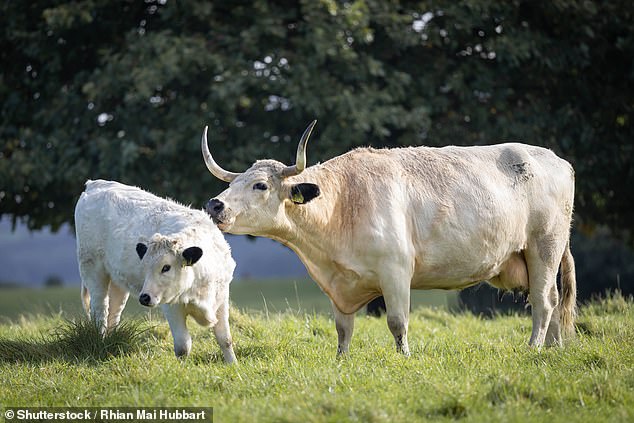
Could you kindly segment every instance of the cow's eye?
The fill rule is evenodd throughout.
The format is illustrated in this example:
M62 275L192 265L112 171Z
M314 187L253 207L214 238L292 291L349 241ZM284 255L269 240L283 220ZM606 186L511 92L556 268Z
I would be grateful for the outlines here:
M171 268L171 266L169 265L164 265L161 270L161 273L165 273L169 271Z
M256 190L260 190L264 191L268 189L268 186L264 183L260 182L253 184L253 189Z

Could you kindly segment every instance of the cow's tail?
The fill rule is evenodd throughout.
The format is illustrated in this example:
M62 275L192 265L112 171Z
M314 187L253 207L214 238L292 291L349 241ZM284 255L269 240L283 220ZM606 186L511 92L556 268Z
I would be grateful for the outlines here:
M562 257L560 272L561 270L561 278L562 296L560 306L561 329L564 336L571 337L575 335L574 322L576 315L576 276L574 260L570 250L570 242L568 241Z
M86 286L82 283L81 286L81 294L82 304L85 312L89 315L90 311L90 295L88 290Z

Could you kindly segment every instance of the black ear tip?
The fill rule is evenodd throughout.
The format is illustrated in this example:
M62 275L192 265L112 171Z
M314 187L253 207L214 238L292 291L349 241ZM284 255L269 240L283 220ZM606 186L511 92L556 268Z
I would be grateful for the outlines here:
M142 259L147 251L147 247L146 245L142 243L138 243L136 246L136 252L140 259Z
M299 204L305 204L313 199L318 197L321 193L318 185L311 183L300 183L295 185L291 189L291 199L294 203Z
M196 246L192 247L190 247L184 250L182 254L182 255L185 260L186 265L190 266L194 264L201 258L203 254L203 250L200 248Z

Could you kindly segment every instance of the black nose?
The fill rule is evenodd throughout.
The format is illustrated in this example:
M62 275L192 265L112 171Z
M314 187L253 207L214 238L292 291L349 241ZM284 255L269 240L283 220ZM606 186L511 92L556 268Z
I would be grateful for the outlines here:
M208 201L205 207L206 211L209 215L213 217L217 217L224 209L224 203L216 198L215 198Z
M151 298L149 294L148 294L145 293L140 295L139 300L140 304L145 306L149 306L151 301Z

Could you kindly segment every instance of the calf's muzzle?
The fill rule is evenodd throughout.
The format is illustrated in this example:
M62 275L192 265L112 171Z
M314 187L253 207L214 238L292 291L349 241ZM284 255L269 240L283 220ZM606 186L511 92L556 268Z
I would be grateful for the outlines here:
M146 306L150 306L151 300L150 294L144 293L140 295L139 300L140 304Z

